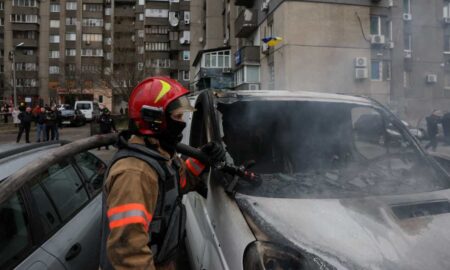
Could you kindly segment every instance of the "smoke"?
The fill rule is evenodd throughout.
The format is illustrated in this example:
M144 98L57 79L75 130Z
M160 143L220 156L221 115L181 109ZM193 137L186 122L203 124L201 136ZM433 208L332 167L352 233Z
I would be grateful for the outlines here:
M236 165L252 160L257 162L252 169L263 176L263 184L258 188L241 186L241 191L262 196L289 197L339 197L396 194L449 188L449 183L441 177L441 172L423 157L404 133L383 116L382 112L372 107L346 103L309 101L261 101L241 101L230 104L219 104L218 109L222 114L223 140Z

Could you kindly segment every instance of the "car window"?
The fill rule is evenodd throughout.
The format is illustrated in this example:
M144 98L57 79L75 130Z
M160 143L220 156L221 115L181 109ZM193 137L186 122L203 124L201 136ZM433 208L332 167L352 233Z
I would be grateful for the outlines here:
M76 109L84 110L88 110L91 109L91 104L89 103L79 103L76 105Z
M88 195L80 178L76 172L73 166L66 162L64 162L53 165L46 171L37 177L37 181L48 194L59 215L63 221L67 220L87 202L89 201Z
M38 215L44 230L44 234L47 235L53 232L58 228L61 223L61 221L57 214L56 210L49 197L46 190L42 184L40 177L38 177L29 182L30 189L33 200L34 205L38 210Z
M218 109L221 116L223 142L236 165L244 164L250 161L257 162L251 169L260 174L263 181L259 187L250 187L242 181L238 190L244 193L258 196L300 198L339 198L367 196L403 194L414 192L425 192L449 188L450 184L443 171L421 152L405 129L386 111L380 107L347 103L332 102L288 101L243 101L230 104L219 104Z
M104 175L106 171L106 166L104 162L103 162L92 154L88 152L78 154L74 157L77 165L78 165L85 175L87 180L86 181L90 191L96 193L100 191L102 187Z
M19 195L15 194L8 200L0 205L0 269L7 269L14 266L22 260L32 248L31 240L31 236L28 229L29 227L29 221L26 217L26 213L23 200Z

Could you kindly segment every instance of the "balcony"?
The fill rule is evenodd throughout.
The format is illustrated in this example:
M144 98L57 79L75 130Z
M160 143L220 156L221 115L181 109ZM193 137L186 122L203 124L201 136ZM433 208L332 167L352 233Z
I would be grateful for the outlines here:
M23 42L24 44L21 46L26 47L38 47L38 40L28 39L14 39L14 44L18 44Z
M179 41L177 40L171 40L170 43L170 50L172 51L176 51L181 50L181 45Z
M238 6L244 6L248 8L252 7L253 6L255 1L253 0L235 0L235 5Z
M114 32L119 32L130 33L130 31L134 30L134 25L131 23L125 23L121 24L115 24L114 27Z
M235 65L238 66L244 64L245 64L254 63L252 64L260 63L260 47L258 46L247 46L239 49L235 54Z
M25 55L21 53L17 52L16 51L15 61L18 62L36 63L38 61L36 53L35 55Z
M247 37L256 30L258 26L257 23L257 10L253 9L245 9L241 11L239 15L235 21L235 30L236 32L235 37L239 38L243 38Z
M121 8L119 7L114 9L114 16L117 17L134 17L135 15L135 11L133 9L126 7L128 8Z

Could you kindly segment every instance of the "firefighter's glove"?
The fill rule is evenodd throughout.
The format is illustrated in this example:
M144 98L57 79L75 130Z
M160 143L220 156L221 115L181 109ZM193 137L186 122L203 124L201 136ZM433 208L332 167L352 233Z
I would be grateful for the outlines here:
M226 153L222 145L216 142L209 142L201 147L200 149L204 154L208 156L209 164L211 165L215 165L223 161L225 161Z

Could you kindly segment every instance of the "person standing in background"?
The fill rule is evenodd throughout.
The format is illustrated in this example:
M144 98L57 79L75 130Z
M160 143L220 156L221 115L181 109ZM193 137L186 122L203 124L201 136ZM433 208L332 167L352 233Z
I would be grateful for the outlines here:
M29 107L28 107L25 109L26 110L19 113L18 118L20 119L19 130L16 142L19 143L21 139L22 134L25 130L25 135L26 143L30 143L30 141L29 136L31 123L33 119L31 112L31 108Z
M35 119L36 123L36 142L40 142L41 140L41 135L42 137L42 141L46 141L47 136L46 135L46 111L44 107L42 107L41 109L40 107L40 112L36 115Z

